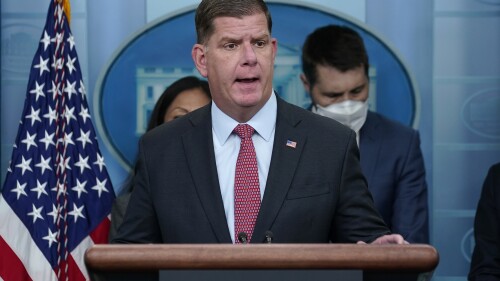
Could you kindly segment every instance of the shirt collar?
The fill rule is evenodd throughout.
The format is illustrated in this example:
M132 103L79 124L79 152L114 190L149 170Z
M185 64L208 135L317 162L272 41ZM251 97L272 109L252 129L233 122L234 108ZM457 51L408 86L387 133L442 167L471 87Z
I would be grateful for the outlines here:
M277 108L277 101L273 90L269 99L264 105L247 123L252 126L255 130L265 141L269 142L276 124ZM227 140L235 128L239 123L220 110L213 101L211 106L212 126L219 143L224 144Z

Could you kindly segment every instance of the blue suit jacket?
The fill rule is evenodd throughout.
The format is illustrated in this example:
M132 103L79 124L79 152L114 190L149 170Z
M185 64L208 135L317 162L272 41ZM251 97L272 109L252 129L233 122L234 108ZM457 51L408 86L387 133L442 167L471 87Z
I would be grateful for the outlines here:
M401 234L406 240L412 243L429 243L428 214L428 195L423 158L421 152L419 135L417 131L394 121L388 119L377 113L369 111L366 121L360 131L360 155L362 170L368 182L368 186L374 199L375 205L392 232Z
M361 170L354 132L334 121L289 104L278 98L277 116L273 149L265 191L253 234L251 243L262 243L268 230L273 231L274 243L311 243L371 241L390 232L376 210ZM218 178L214 152L210 104L189 114L151 130L141 138L133 192L123 222L114 241L124 243L231 243ZM293 148L286 145L288 139L298 144Z

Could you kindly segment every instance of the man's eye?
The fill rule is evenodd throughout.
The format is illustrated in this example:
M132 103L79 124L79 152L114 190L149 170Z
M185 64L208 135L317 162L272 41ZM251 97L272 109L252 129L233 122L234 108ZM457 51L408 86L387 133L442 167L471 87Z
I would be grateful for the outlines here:
M266 44L266 42L264 41L258 41L254 44L258 47L264 47Z
M364 86L360 87L359 87L351 91L352 94L357 94L361 93L364 87Z
M335 99L339 98L344 94L342 93L326 93L323 95L329 98Z
M233 43L227 43L229 44L225 44L224 47L226 49L231 50L235 49L237 45Z

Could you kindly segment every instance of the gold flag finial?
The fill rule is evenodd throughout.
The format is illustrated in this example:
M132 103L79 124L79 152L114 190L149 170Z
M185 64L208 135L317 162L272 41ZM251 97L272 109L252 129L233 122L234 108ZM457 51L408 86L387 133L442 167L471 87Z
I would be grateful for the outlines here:
M60 3L62 3L64 11L65 14L69 25L70 23L71 17L71 13L70 0L56 0Z

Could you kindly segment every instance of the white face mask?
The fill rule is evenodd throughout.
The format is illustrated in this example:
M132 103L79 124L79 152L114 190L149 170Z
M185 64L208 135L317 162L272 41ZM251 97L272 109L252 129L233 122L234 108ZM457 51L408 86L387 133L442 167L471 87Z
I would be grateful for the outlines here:
M317 105L313 106L312 111L318 114L335 120L349 127L356 132L359 132L366 120L368 110L368 106L366 102L351 100L347 100L340 103L335 103L328 106L324 107Z

